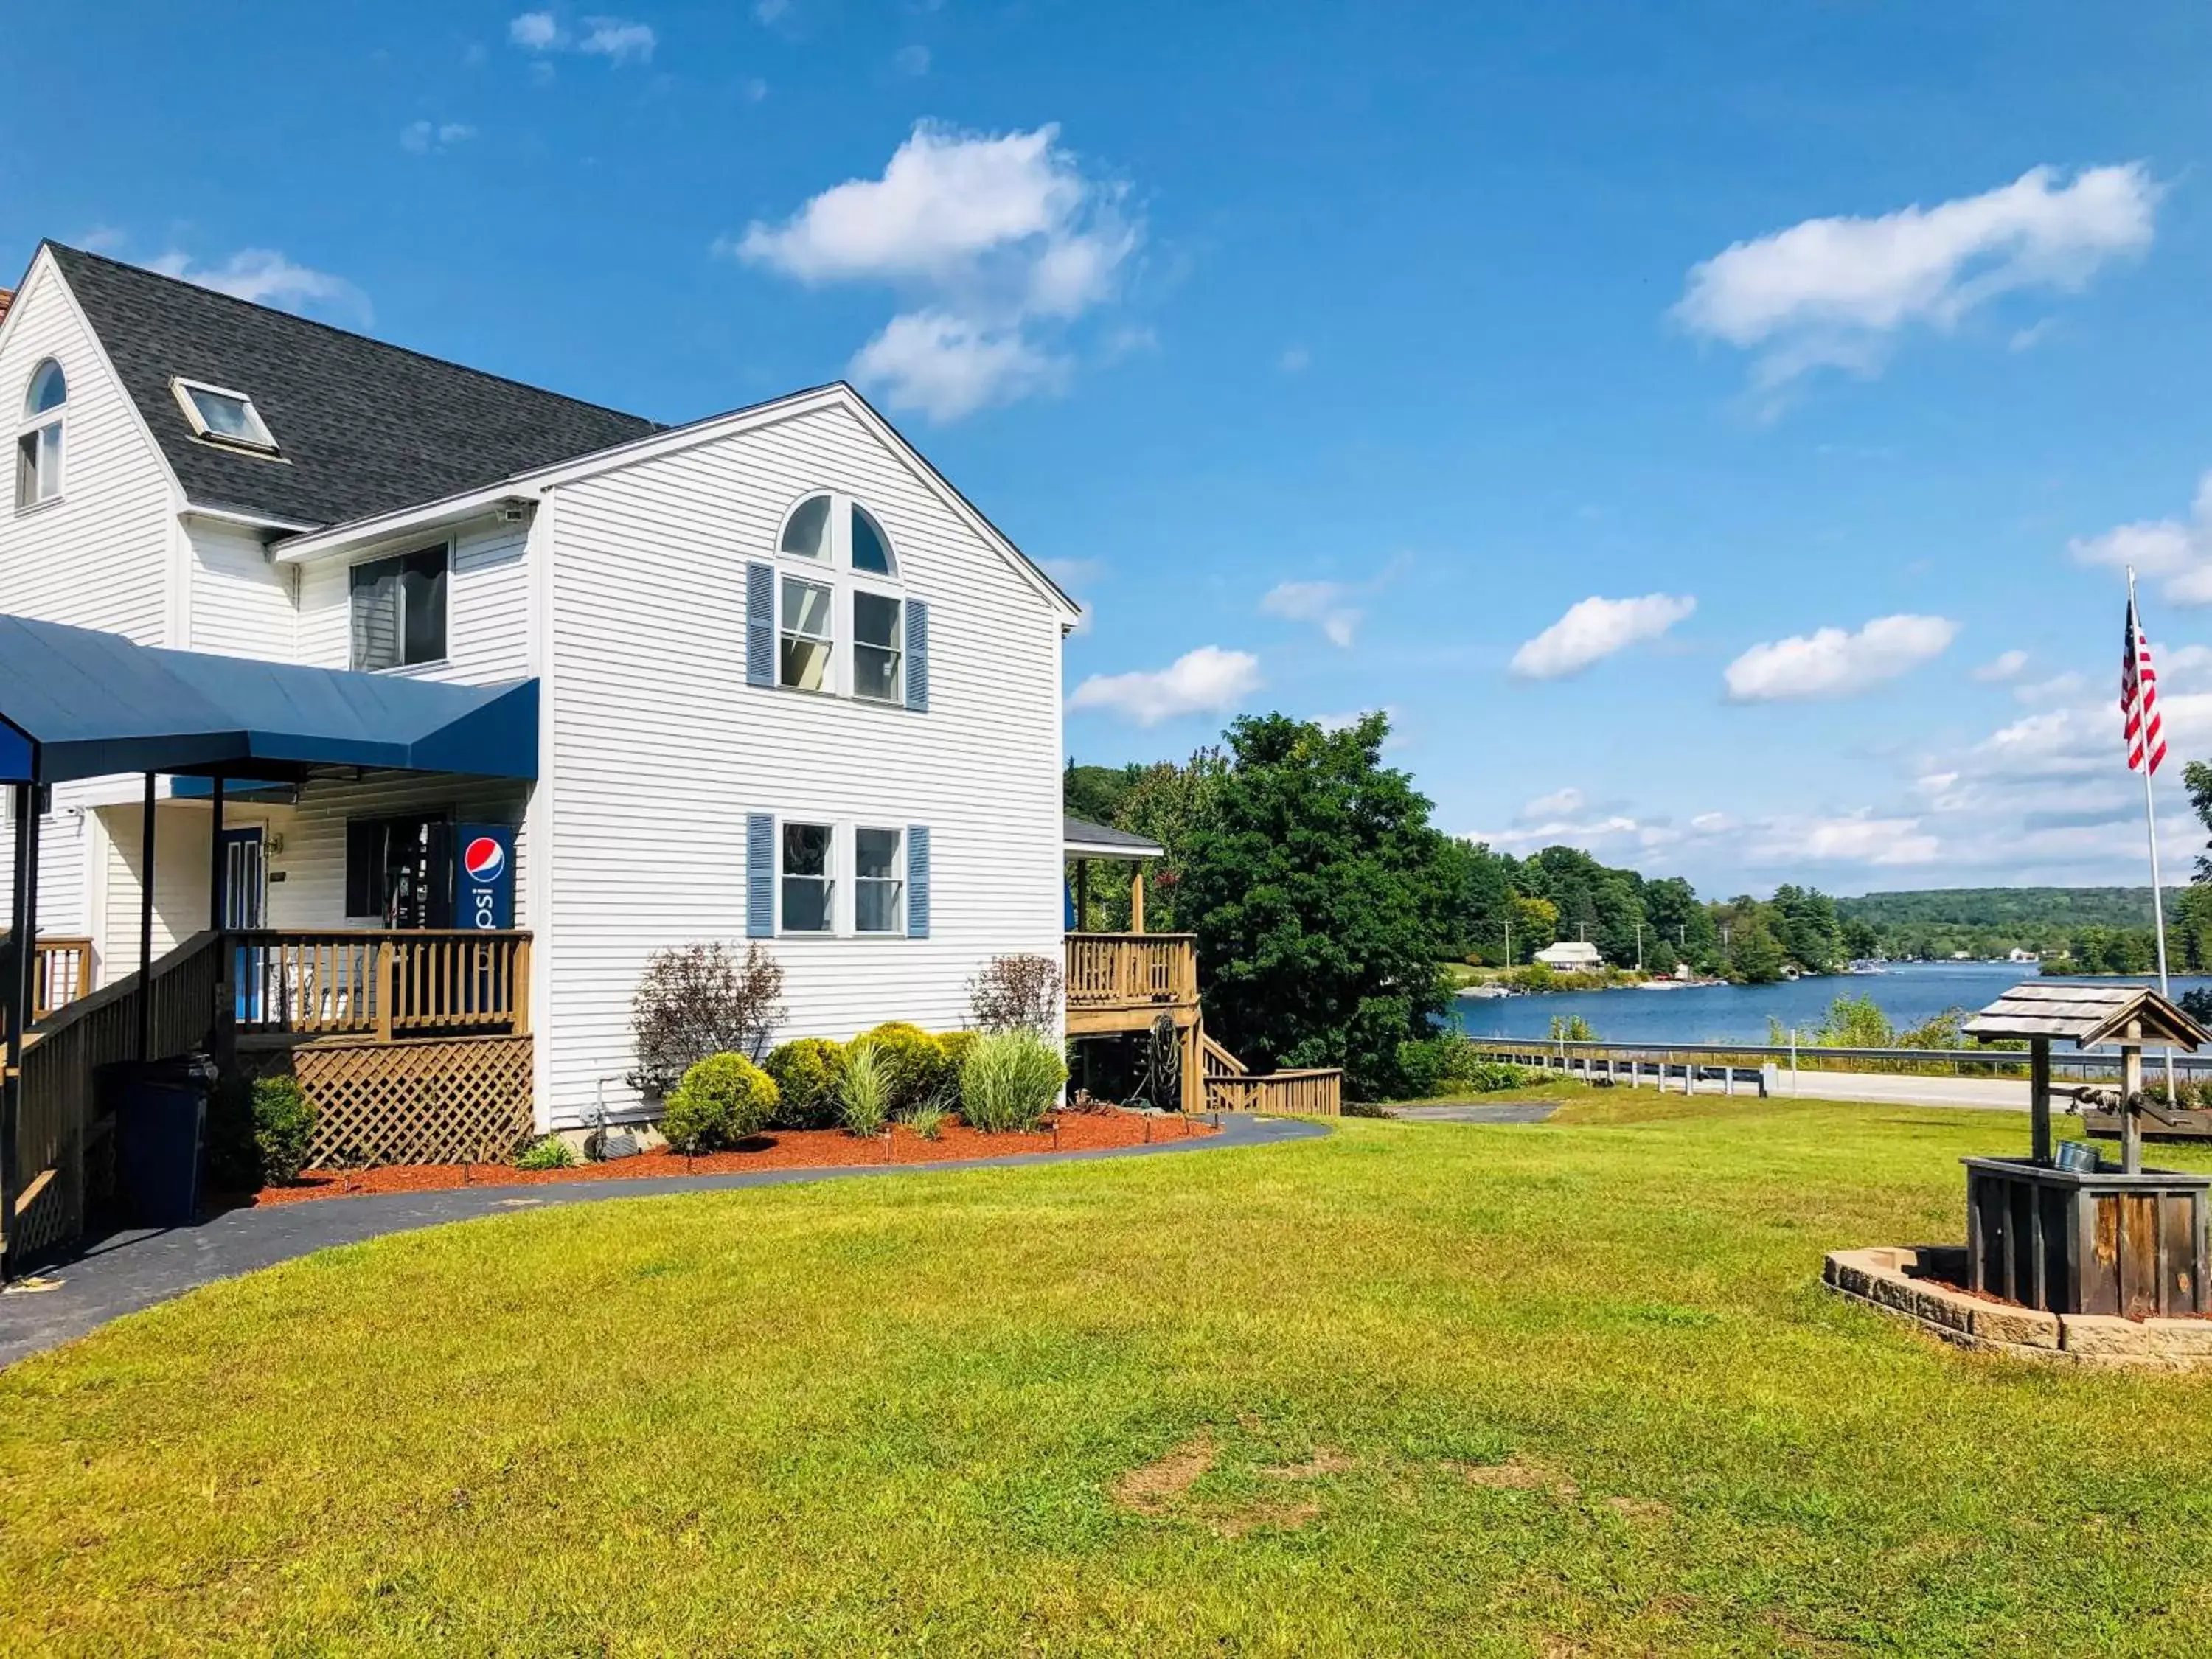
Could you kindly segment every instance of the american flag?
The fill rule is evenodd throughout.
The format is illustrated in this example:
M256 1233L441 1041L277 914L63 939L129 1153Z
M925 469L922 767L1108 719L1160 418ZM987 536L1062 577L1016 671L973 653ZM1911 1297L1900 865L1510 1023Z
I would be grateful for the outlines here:
M2123 715L2129 769L2154 773L2167 752L2157 708L2156 680L2150 648L2142 629L2132 595L2128 605L2119 707Z

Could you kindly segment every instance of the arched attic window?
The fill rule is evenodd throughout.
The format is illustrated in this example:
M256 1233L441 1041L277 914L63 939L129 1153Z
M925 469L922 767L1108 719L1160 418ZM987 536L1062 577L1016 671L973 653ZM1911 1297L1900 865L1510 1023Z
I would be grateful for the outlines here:
M33 369L27 387L17 445L16 506L20 511L60 497L63 485L64 430L67 391L64 374L57 361L46 358Z

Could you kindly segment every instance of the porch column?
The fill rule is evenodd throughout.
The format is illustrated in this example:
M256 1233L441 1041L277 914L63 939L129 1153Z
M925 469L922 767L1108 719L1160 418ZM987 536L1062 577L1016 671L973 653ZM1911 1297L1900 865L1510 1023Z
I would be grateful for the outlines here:
M1079 857L1075 862L1075 885L1076 932L1087 931L1090 893L1090 859Z
M227 911L227 863L223 842L225 807L225 780L219 775L211 781L211 809L209 929L220 931L225 925Z
M1145 875L1143 863L1133 864L1130 890L1130 915L1129 931L1136 935L1145 933Z
M152 1044L152 1004L150 992L150 971L156 860L156 774L149 770L143 779L142 837L142 890L139 935L139 982L137 996L137 1058L142 1062L149 1059Z
M35 946L29 940L35 924L35 787L20 782L11 787L14 842L9 932L14 971L5 988L5 1067L0 1073L0 1282L7 1279L8 1258L13 1253L20 1176L17 1167L18 1125L21 1115L21 1065L23 1039L32 1012Z

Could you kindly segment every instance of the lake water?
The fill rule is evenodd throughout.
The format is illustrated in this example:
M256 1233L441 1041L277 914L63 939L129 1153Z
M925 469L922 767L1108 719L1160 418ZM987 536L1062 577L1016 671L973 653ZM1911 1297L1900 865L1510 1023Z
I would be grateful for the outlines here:
M1517 1038L1546 1037L1553 1017L1582 1016L1600 1040L1631 1042L1766 1042L1770 1018L1807 1032L1820 1025L1832 1002L1839 995L1870 995L1894 1027L1903 1030L1954 1006L1975 1011L1994 1000L2008 985L2035 975L2033 966L1978 963L1889 963L1881 973L1804 979L1758 986L1692 986L1668 991L1620 989L1480 999L1454 998L1459 1027L1469 1036ZM2212 980L2176 976L2171 982L2174 993L2212 983Z

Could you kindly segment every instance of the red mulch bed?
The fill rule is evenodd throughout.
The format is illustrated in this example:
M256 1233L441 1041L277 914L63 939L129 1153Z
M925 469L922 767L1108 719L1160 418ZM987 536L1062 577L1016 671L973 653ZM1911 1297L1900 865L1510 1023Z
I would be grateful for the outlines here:
M254 1206L368 1194L437 1190L468 1186L523 1186L578 1181L617 1180L801 1168L950 1163L1015 1154L1097 1150L1212 1135L1220 1132L1203 1121L1117 1112L1098 1114L1055 1113L1056 1131L987 1134L952 1122L935 1142L923 1139L898 1125L890 1139L855 1138L840 1130L778 1131L759 1136L740 1149L690 1158L665 1151L558 1170L527 1171L497 1164L393 1166L366 1170L307 1170L292 1185L264 1188L246 1201Z

